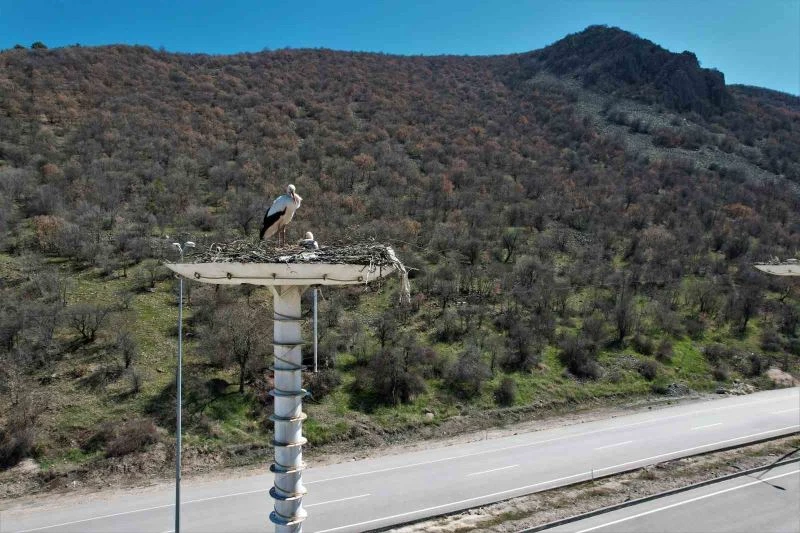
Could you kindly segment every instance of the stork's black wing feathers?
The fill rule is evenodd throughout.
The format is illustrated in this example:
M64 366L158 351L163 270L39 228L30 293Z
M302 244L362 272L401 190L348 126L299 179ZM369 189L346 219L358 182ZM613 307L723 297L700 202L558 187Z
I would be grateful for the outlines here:
M268 211L265 215L262 226L260 232L260 240L263 240L264 235L269 228L278 222L278 221L285 213L286 209L284 207L284 210L276 212L270 215Z

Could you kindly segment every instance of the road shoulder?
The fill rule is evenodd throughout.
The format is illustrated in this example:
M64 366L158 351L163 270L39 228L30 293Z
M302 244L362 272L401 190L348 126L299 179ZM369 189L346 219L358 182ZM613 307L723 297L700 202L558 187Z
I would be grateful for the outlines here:
M505 533L534 530L567 518L614 506L756 468L767 466L781 459L800 456L800 436L796 435L720 452L713 452L665 462L593 481L533 494L387 530L399 533L452 533L479 529L486 532Z

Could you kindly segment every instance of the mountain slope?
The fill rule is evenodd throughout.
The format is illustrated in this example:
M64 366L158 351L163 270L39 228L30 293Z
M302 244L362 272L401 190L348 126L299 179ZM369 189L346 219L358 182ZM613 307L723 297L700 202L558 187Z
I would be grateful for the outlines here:
M358 287L325 294L320 352L325 373L307 378L314 393L307 430L312 444L392 441L402 434L483 423L483 416L531 416L541 409L604 398L733 386L733 379L770 387L769 366L796 373L800 349L797 288L780 279L768 279L751 269L752 261L796 255L800 243L800 116L795 98L754 89L719 86L721 78L686 55L674 54L618 29L592 27L538 52L494 57L405 57L320 50L286 50L221 57L171 54L127 46L0 52L0 373L0 466L34 455L50 471L87 464L100 469L144 450L147 467L167 462L165 434L172 430L176 287L161 265L175 239L214 242L251 238L269 202L291 182L305 201L288 230L291 241L311 229L320 244L369 239L390 242L412 269L413 305L397 309L394 282L368 292ZM222 462L269 452L269 328L250 328L271 304L266 291L189 286L186 358L187 442L197 457ZM253 349L234 356L228 347L241 338Z

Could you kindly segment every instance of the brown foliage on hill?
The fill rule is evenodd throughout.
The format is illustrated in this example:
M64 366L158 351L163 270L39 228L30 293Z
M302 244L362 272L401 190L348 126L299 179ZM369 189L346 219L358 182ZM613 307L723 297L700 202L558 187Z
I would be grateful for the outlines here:
M611 257L621 252L639 279L675 282L688 273L717 272L707 254L718 251L738 260L791 255L798 247L796 190L778 174L800 184L800 116L792 98L746 88L726 89L719 73L700 69L692 54L675 54L616 28L591 27L539 51L513 56L477 57L404 57L319 50L286 50L223 57L169 54L142 47L65 48L52 50L10 50L0 54L2 109L0 116L0 187L8 200L0 204L0 220L7 229L3 245L12 250L32 248L115 269L147 257L146 238L169 228L222 240L249 234L254 222L286 184L293 181L306 200L291 229L298 234L312 229L319 241L368 237L422 247L428 264L464 250L472 267L484 265L477 278L494 279L503 271L491 258L510 264L516 251L537 242L537 254L565 253L576 261L589 252L593 275L573 284L602 282ZM677 160L655 160L626 153L618 139L600 132L593 117L581 115L570 92L524 81L540 68L581 79L585 87L688 111L684 123L653 131L655 145L696 149L718 145L777 175L775 180L750 179L744 170ZM671 255L645 246L650 226L669 236ZM37 234L32 242L23 229L31 217Z

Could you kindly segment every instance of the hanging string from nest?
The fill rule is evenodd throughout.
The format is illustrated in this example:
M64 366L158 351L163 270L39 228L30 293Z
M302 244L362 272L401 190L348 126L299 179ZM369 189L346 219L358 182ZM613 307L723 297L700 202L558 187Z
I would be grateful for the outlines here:
M386 247L386 251L394 266L400 274L401 279L400 302L401 305L410 305L410 284L407 270L404 265L396 256L394 250L390 247Z

